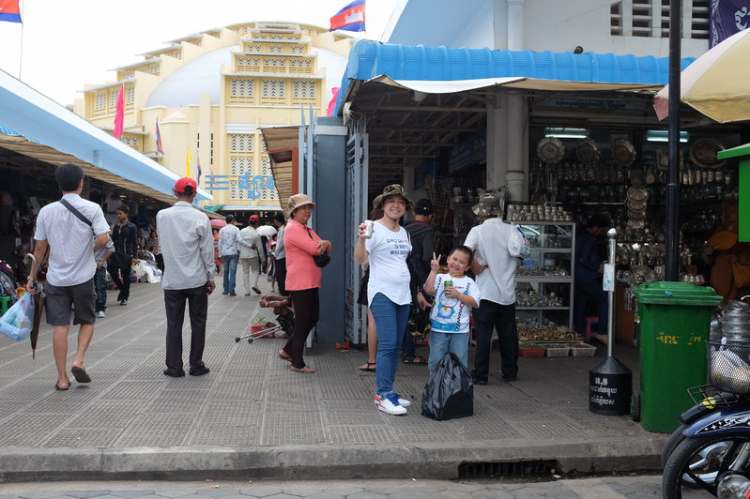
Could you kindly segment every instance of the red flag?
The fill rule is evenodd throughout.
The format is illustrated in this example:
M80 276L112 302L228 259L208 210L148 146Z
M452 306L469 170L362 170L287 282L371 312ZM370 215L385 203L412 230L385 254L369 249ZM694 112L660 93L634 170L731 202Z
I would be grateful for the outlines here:
M333 116L338 95L340 88L341 87L333 87L332 90L332 98L329 103L327 110L327 116Z
M329 31L340 30L344 30L357 32L361 32L365 31L365 0L354 0L339 11L334 16L330 18L330 26Z
M22 23L20 12L20 8L19 4L20 0L0 0L0 21L13 22L18 23Z
M123 84L118 92L117 98L116 111L114 122L114 127L113 136L118 137L122 136L124 131L124 96L125 88Z

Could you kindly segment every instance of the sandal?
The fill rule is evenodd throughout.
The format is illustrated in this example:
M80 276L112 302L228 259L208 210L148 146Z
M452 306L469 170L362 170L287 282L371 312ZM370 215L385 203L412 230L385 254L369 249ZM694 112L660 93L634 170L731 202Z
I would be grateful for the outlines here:
M307 366L306 366L302 368L295 368L294 366L290 366L290 370L294 372L303 373L315 373L315 370Z
M411 360L407 358L402 361L406 365L427 365L427 361L421 356L420 355L415 355Z
M280 359L291 363L292 362L292 358L282 350L280 350L278 354L278 358Z
M376 372L376 363L374 362L368 362L359 367L360 372L361 371L370 372Z

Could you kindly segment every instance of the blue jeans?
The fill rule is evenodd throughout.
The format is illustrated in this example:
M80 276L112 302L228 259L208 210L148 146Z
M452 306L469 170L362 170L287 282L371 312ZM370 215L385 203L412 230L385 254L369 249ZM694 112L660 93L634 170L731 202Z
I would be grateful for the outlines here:
M468 369L469 339L468 333L446 333L433 330L430 334L430 351L428 363L428 369L433 372L440 361L447 353L452 352L459 358L464 366Z
M237 263L238 265L239 255L224 255L222 259L224 269L223 286L223 293L230 294L235 292Z
M383 397L393 393L393 386L396 372L399 362L399 355L406 329L410 305L398 305L389 300L386 296L379 292L373 299L370 308L376 324L378 335L378 347L376 361L377 394Z
M107 291L106 286L106 275L107 271L105 266L97 269L94 277L94 281L96 296L95 309L97 312L106 310Z

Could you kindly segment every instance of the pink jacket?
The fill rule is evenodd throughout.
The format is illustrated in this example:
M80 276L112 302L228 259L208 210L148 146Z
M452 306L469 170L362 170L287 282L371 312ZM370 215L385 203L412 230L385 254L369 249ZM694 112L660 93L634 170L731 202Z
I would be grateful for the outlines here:
M297 291L321 287L321 268L316 265L311 255L318 255L317 241L322 240L312 229L290 218L284 233L284 244L286 251L286 267L287 271L286 282L286 290Z

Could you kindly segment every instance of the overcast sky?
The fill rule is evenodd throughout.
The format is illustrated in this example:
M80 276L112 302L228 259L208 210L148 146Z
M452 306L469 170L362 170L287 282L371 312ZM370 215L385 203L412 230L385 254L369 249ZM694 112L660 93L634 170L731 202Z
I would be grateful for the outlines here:
M20 0L24 26L0 21L0 68L15 77L32 87L63 105L72 104L85 84L101 84L115 79L114 68L144 60L138 54L164 48L165 42L210 29L249 21L284 21L308 23L328 28L329 18L352 0L73 0ZM367 38L379 40L398 0L367 0L366 20Z

